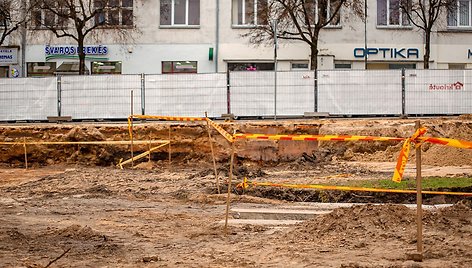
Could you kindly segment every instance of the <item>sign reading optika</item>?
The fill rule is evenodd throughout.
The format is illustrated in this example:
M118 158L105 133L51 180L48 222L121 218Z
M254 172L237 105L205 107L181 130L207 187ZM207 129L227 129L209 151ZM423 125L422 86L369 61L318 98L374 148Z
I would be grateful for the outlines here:
M391 59L412 59L410 58L419 59L419 48L375 48L369 47L371 48L354 48L354 58L361 58L373 56L380 56L384 59L390 58Z

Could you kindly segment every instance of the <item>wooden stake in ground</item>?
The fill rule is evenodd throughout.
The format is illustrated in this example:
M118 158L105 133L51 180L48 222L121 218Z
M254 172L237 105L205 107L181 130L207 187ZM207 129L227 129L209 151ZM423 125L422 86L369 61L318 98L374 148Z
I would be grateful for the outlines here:
M421 144L415 144L416 150L416 177L417 199L417 245L418 261L422 261L423 245L422 222L422 187L421 160L422 162L421 155ZM417 131L421 126L420 121L416 121L415 124Z
M231 151L230 164L229 179L228 183L227 202L226 209L225 226L224 228L225 236L227 236L228 232L227 228L228 224L229 211L230 201L231 188L233 172L234 153L234 143L235 142L231 143Z
M216 181L217 189L218 194L220 194L220 185L219 178L217 172L215 156L214 151L212 137L211 135L209 122L207 120L207 130L209 138L211 151L213 164L215 176ZM205 116L207 119L207 112L205 112Z
M28 165L27 154L26 139L24 136L24 142L23 147L24 147L25 163L25 169L28 169Z
M131 126L131 143L130 147L131 153L131 159L135 158L134 157L133 138L134 140L133 129L133 116L132 116L134 113L133 114L134 109L133 104L134 103L133 98L133 90L131 90L131 120L130 122ZM132 159L132 167L134 167L134 162Z
M168 169L170 173L171 171L171 124L169 124L168 137L169 144L168 157Z

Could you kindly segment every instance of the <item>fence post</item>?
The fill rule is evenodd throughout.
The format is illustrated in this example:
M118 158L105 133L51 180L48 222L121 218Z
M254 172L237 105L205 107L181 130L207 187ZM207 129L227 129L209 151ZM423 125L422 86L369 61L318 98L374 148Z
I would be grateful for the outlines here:
M405 117L406 117L406 113L405 112L406 108L405 93L405 68L402 68L401 81L402 79L401 85L402 83L402 115L400 116Z
M230 89L230 72L228 68L227 73L227 114L231 114L231 106Z
M143 73L141 73L141 111L142 115L145 115L145 74Z
M61 85L61 77L59 74L57 77L57 113L60 118L61 114L61 90L62 92Z
M318 69L314 70L314 112L318 112L318 70L316 70Z

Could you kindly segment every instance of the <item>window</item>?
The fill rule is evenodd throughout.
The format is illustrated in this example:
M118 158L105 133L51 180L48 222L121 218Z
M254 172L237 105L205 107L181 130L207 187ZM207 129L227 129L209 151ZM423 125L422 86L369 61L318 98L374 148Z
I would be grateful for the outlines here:
M377 25L382 26L410 26L410 22L406 13L402 9L400 5L406 2L410 6L412 1L398 0L377 0Z
M331 21L328 25L329 26L339 26L340 24L340 17L341 10L340 8L336 14L335 14L337 7L342 4L340 0L328 0L330 1L326 1L327 6L326 7L326 15L325 19L328 20L332 18L330 17L333 17ZM318 7L318 0L313 0L313 3L309 2L309 6L307 7L313 8L313 14L315 14L315 21L319 20L318 19L318 13L322 7Z
M453 7L448 10L448 26L453 27L472 27L471 18L472 13L471 10L471 0L457 0L456 4L455 2L453 6Z
M48 2L50 6L43 6L33 9L32 14L32 23L35 28L54 28L58 29L67 27L69 18L68 10L66 6L60 6L59 3L52 4L52 2Z
M308 70L309 66L309 63L307 62L292 62L291 65L291 70Z
M121 74L122 72L122 62L98 62L94 61L96 62L92 62L92 74Z
M133 0L94 0L94 8L100 12L95 16L95 23L100 25L111 26L133 26Z
M5 28L3 27L8 26L10 18L9 19L9 14L7 14L7 12L0 10L0 28Z
M161 0L160 5L160 25L179 26L183 26L200 25L200 0Z
M260 63L240 62L235 62L233 63L228 63L228 70L231 71L273 71L274 69L274 63Z
M163 61L162 64L162 72L163 74L184 73L197 73L197 62L195 61Z
M336 61L334 63L334 68L337 69L350 69L352 68L352 64L350 62Z
M54 62L28 62L27 65L27 75L28 77L49 76L53 76L56 70L56 63Z
M244 26L265 25L269 24L267 15L268 5L267 0L232 0L232 24L237 25Z
M466 69L466 64L448 64L448 69L453 70L462 70Z

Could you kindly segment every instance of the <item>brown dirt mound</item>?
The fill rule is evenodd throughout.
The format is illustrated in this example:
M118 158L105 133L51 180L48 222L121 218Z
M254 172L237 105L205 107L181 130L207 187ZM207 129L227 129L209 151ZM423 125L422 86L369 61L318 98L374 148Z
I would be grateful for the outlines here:
M86 241L95 240L106 240L105 236L95 231L91 228L87 226L83 227L80 225L72 225L65 228L56 231L52 234L60 238L68 238L76 240L88 240Z

